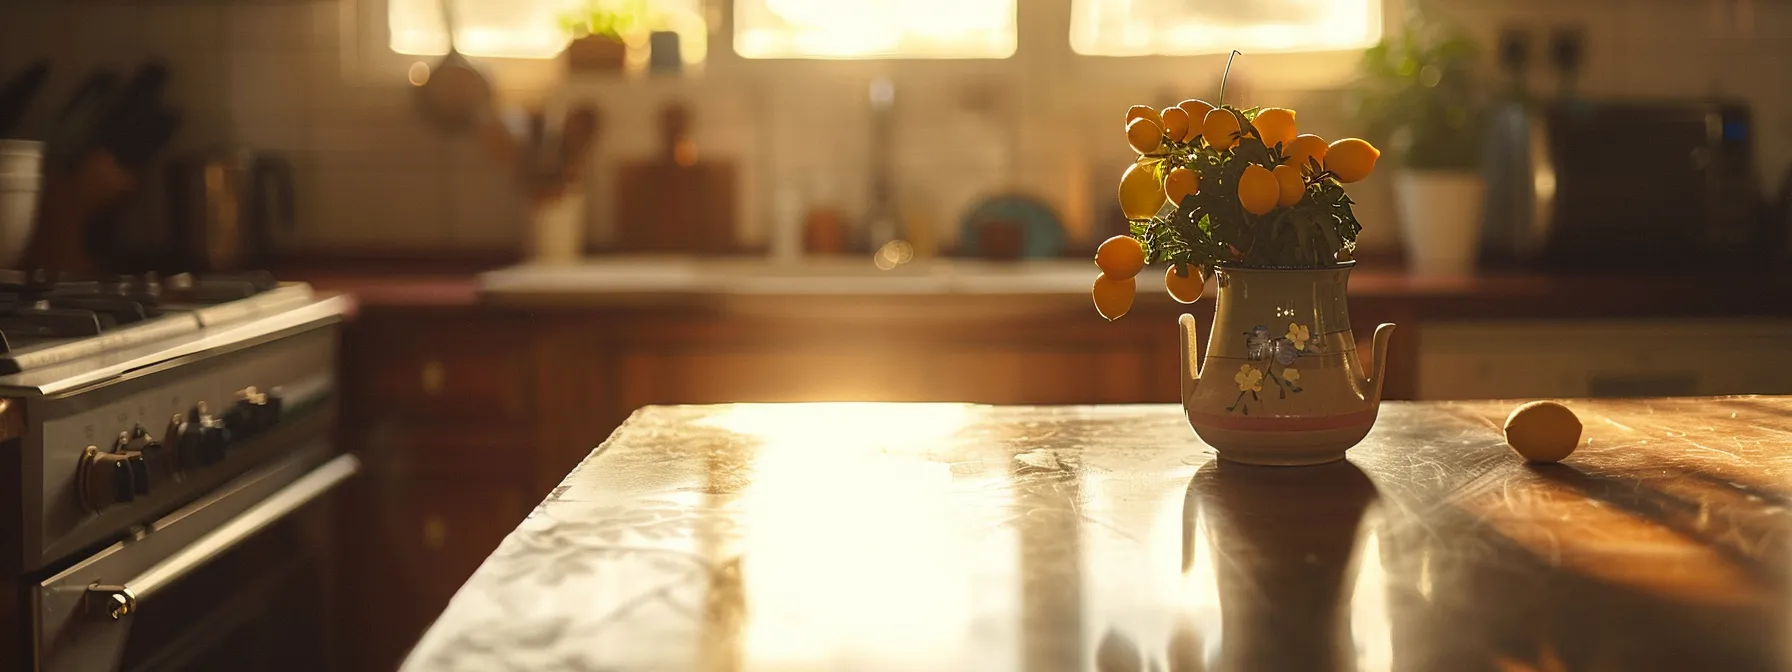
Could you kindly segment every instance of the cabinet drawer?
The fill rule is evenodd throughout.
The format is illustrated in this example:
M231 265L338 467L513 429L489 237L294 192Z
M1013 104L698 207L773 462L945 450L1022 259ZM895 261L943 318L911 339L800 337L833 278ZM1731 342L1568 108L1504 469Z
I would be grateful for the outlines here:
M374 544L383 546L391 581L404 592L430 602L436 612L496 547L526 516L536 502L519 486L489 482L439 480L388 488L386 492L400 496L382 498Z
M360 669L394 669L402 657L446 606L452 596L537 502L520 487L493 480L414 480L398 483L375 476L359 481L356 496L361 505L342 519L355 538L344 581L350 595L366 597L354 600L348 632Z
M388 420L370 425L366 431L355 438L355 444L372 472L410 474L420 478L440 478L462 480L520 479L528 476L538 452L537 438L529 423L469 425L444 421L437 422Z
M463 421L512 420L523 418L528 408L533 377L527 337L500 324L404 323L371 322L359 325L347 342L345 361L353 368L345 373L345 378L361 381L365 387L353 411L364 417L450 418Z

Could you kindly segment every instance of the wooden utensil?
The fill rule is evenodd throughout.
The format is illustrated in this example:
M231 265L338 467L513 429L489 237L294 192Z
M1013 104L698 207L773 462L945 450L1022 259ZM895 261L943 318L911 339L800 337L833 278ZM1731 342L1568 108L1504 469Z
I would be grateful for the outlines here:
M457 49L455 43L455 22L450 0L441 0L441 10L449 44L449 51L417 89L417 102L420 112L437 127L451 133L465 131L475 127L488 112L492 101L492 94L489 82Z
M696 145L691 135L689 116L683 105L673 104L663 109L661 121L662 148L655 158L622 166L617 179L616 246L620 251L639 252L721 254L736 251L734 216L736 180L734 167L727 162L699 160Z

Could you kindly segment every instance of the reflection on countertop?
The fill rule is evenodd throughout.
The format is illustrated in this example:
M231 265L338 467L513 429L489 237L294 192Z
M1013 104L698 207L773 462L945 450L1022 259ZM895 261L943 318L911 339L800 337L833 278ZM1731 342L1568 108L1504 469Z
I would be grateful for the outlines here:
M1792 496L1792 398L1730 397L1570 402L1586 424L1586 445L1563 465L1527 466L1507 453L1497 429L1511 403L1387 403L1375 431L1342 462L1315 468L1258 468L1217 462L1171 406L995 407L952 404L823 404L654 407L637 414L583 462L487 560L413 652L404 669L978 670L1551 669L1782 669L1792 662L1783 640L1792 592L1785 507Z

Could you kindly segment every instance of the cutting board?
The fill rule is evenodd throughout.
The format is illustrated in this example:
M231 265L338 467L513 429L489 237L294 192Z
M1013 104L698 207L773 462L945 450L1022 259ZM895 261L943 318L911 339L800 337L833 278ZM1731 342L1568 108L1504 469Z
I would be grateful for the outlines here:
M735 168L730 162L701 159L690 131L689 115L682 105L669 105L661 114L661 146L656 154L645 160L629 162L619 168L615 192L616 251L697 254L725 254L735 250L735 210L737 182Z

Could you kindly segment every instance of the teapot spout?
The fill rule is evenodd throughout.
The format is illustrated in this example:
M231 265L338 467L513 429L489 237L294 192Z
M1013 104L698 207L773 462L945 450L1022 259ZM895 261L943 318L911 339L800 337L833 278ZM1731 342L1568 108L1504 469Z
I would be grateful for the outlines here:
M1196 349L1198 340L1197 324L1193 315L1183 314L1179 319L1179 337L1180 343L1179 356L1181 364L1180 381L1181 400L1185 407L1191 407L1200 379L1198 353Z
M1365 364L1364 379L1360 388L1366 390L1366 400L1373 404L1379 404L1382 396L1385 379L1385 371L1387 347L1396 325L1392 323L1382 323L1376 329L1373 335L1372 350L1374 373L1370 375Z

